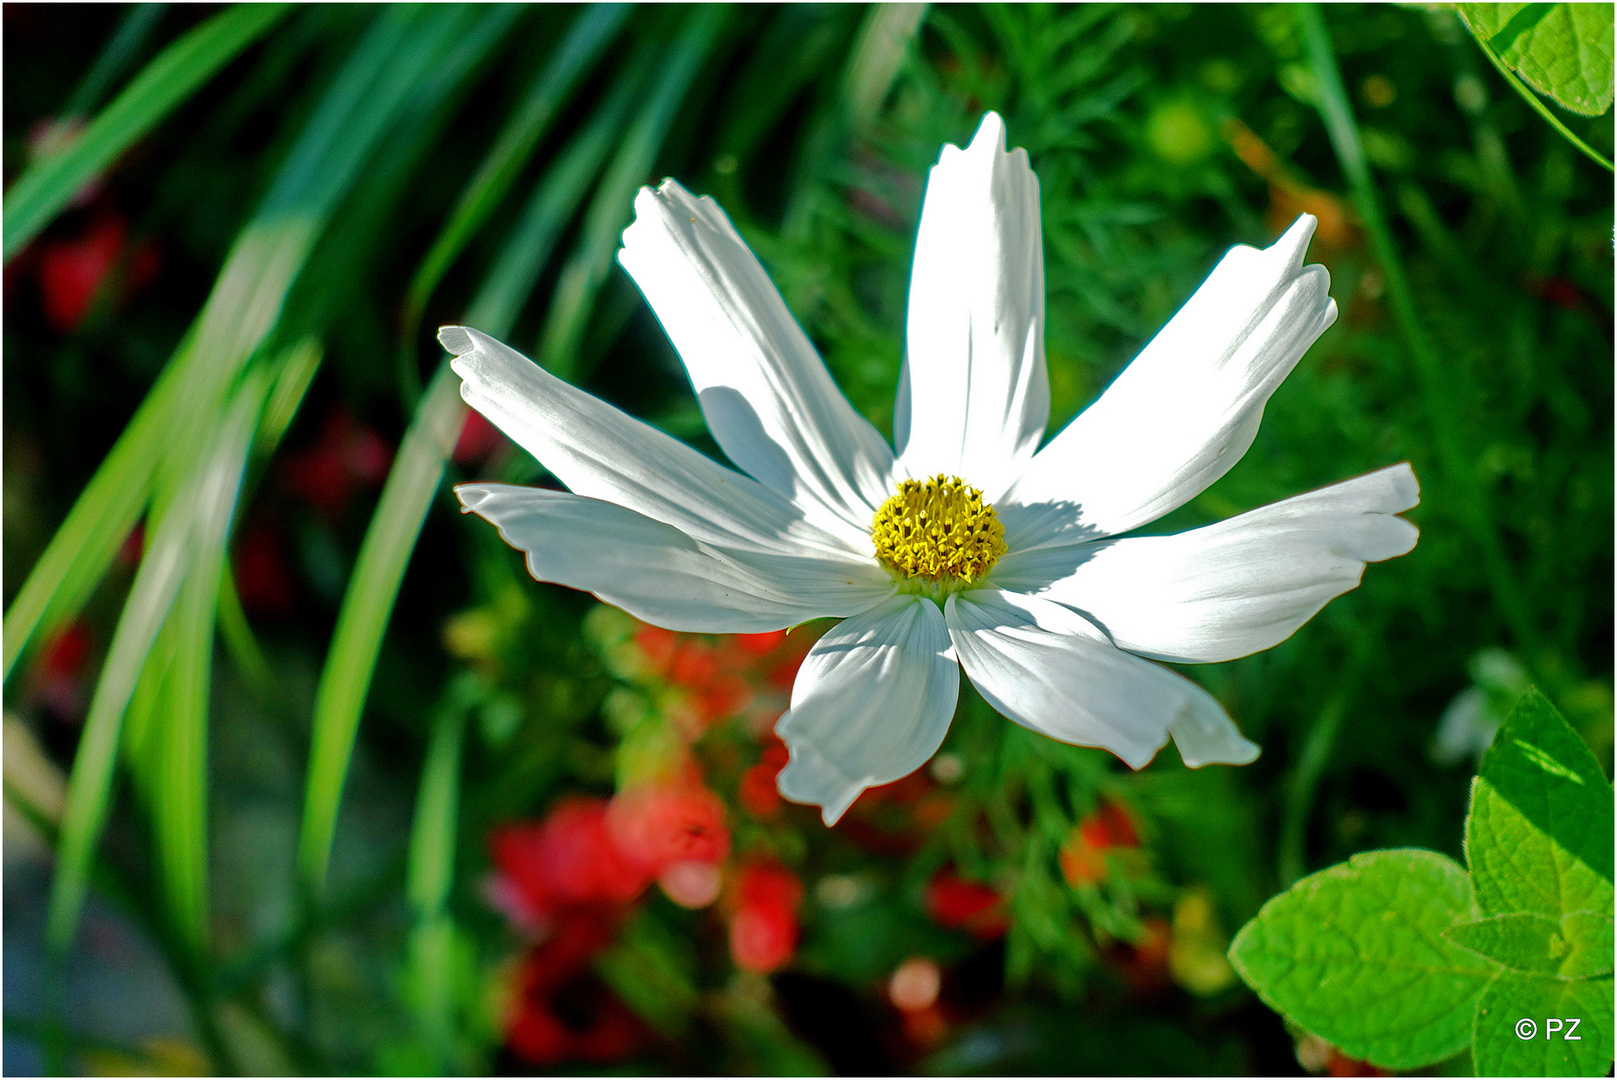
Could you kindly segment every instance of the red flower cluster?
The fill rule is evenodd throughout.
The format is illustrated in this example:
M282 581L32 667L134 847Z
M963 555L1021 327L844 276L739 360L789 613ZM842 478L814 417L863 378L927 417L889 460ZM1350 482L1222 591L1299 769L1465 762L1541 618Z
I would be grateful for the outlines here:
M634 901L649 883L684 863L716 865L728 854L729 838L720 801L702 787L677 785L644 785L625 790L610 802L579 796L562 799L542 822L513 823L496 830L489 842L497 873L490 887L491 900L519 927L543 933L556 914L577 907L621 908Z
M639 1046L640 1025L610 991L586 978L592 957L611 942L627 910L652 880L660 880L674 901L701 907L716 898L721 880L717 866L729 853L729 837L718 798L699 786L649 785L628 788L610 802L581 796L563 798L541 822L514 823L496 830L489 840L496 871L488 886L488 899L518 927L542 939L524 960L518 980L515 1006L507 1021L507 1040L514 1053L543 1065L571 1059L601 1062L621 1059ZM570 1007L558 1011L558 999L565 999Z
M750 861L742 869L733 894L729 930L729 940L732 959L742 969L765 975L789 963L795 952L799 928L797 910L803 896L803 887L795 872L771 860Z

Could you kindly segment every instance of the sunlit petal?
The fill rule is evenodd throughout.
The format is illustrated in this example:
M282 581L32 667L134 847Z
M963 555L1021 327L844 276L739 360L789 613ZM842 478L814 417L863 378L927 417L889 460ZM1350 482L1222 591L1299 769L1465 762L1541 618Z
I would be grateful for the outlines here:
M1003 588L1038 594L1080 611L1104 630L1118 647L1149 656L1181 662L1221 662L1275 646L1319 612L1329 600L1358 586L1365 564L1404 555L1414 547L1419 530L1395 515L1418 504L1419 488L1408 464L1402 464L1248 512L1216 524L1170 536L1126 538L1013 553L996 566L994 581Z
M1243 764L1256 758L1259 748L1242 738L1217 701L1201 687L1166 669L1115 649L1098 629L1068 609L1048 600L985 589L950 597L945 616L957 654L973 684L987 701L1012 721L1061 741L1110 750L1135 769L1145 766L1171 735L1178 741L1186 764L1194 766L1216 761Z
M938 606L923 597L899 596L835 626L815 643L797 677L789 710L775 728L792 753L790 763L777 780L781 794L794 801L820 805L827 825L836 821L864 788L900 779L926 762L943 742L958 699L959 668L950 650L950 637Z
M815 511L813 518L859 545L868 531L870 518L887 494L893 467L893 454L877 431L849 405L760 264L712 198L695 198L671 179L655 190L643 188L636 200L636 221L625 231L619 260L638 284L684 362L711 434L734 463L766 486Z
M890 581L878 571L852 579L843 563L813 558L787 559L743 552L726 553L689 537L674 527L611 503L543 489L500 484L465 484L455 489L464 506L497 526L503 539L526 553L528 569L536 579L585 590L643 620L671 630L714 633L759 632L784 628L816 617L851 615L870 607L892 592Z
M990 111L967 149L947 145L930 173L915 247L909 299L905 357L893 427L903 466L914 477L943 474L967 477L993 501L1015 480L1043 437L1049 411L1049 390L1043 339L1044 283L1038 182L1022 148L1006 153L1004 121Z
M1024 504L1065 503L1084 525L1102 535L1117 534L1160 517L1201 492L1239 460L1254 439L1266 401L1303 354L1336 317L1336 305L1327 294L1330 277L1323 267L1301 263L1316 220L1304 214L1272 247L1262 250L1239 245L1228 253L1192 297L1096 401L1040 451L1012 493L1012 501Z
M453 367L463 380L462 397L537 459L576 494L613 502L672 526L696 540L741 550L793 554L805 552L867 562L866 554L802 519L804 514L785 497L746 476L717 464L684 444L556 378L504 344L469 327L443 327L439 339L454 356Z

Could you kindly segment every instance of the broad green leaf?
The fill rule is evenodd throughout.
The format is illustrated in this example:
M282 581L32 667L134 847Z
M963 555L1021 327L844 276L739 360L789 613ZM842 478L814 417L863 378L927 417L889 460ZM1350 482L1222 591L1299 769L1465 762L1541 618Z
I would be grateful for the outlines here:
M1475 912L1465 870L1445 856L1412 848L1362 853L1342 864L1304 878L1287 891L1271 899L1236 938L1228 954L1237 971L1271 1007L1355 1057L1389 1068L1410 1069L1440 1061L1463 1050L1471 1038L1474 1004L1498 967L1443 938L1443 931Z
M1614 938L1614 922L1611 916L1595 912L1581 911L1567 914L1562 920L1562 932L1569 949L1568 955L1563 962L1560 973L1563 978L1589 978L1612 975L1614 965L1614 951L1617 947L1617 942Z
M1478 905L1485 914L1537 913L1557 922L1568 912L1585 910L1610 915L1613 909L1613 792L1591 751L1536 689L1525 696L1484 756L1473 789L1466 833L1466 849Z
M1532 913L1508 914L1456 925L1443 933L1445 937L1482 956L1487 957L1515 971L1568 979L1595 977L1612 971L1613 919L1590 911L1567 914L1560 922Z
M91 178L189 96L238 53L271 28L291 7L285 4L240 4L230 7L174 43L150 63L119 97L104 110L68 148L31 166L11 187L4 200L3 251L6 262L19 252Z
M1489 985L1477 1007L1473 1051L1476 1073L1482 1076L1600 1076L1610 1072L1613 1058L1613 980L1609 977L1596 980L1567 981L1505 971Z
M1457 5L1461 15L1473 33L1536 90L1571 111L1588 116L1601 115L1613 102L1613 4L1605 3L1464 3Z

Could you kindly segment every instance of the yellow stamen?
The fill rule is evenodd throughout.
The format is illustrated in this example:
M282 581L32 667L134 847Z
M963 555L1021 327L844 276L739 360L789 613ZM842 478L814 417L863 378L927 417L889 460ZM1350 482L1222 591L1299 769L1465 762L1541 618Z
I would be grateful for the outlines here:
M899 483L897 493L883 503L872 522L872 538L881 562L906 578L924 578L946 587L980 580L1006 552L1003 526L991 506L983 502L981 490L967 486L961 479L940 474L923 482L907 478Z

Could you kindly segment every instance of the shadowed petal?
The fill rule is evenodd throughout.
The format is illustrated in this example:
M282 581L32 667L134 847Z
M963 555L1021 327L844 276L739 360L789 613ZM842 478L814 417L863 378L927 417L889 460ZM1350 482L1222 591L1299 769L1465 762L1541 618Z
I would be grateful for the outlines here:
M712 198L695 198L671 179L655 190L643 188L635 201L636 221L625 231L619 261L635 280L685 363L710 432L732 461L763 484L820 513L811 515L827 528L850 534L850 543L865 543L873 513L889 493L894 458L884 439L846 401L770 279Z
M1014 481L1037 448L1048 422L1049 392L1043 337L1044 285L1038 182L1022 148L1006 153L1004 121L990 111L966 150L947 144L930 173L915 248L909 298L905 356L894 423L902 465L911 476L957 475L978 486L992 502Z
M1415 545L1419 530L1395 515L1418 504L1419 488L1410 466L1402 464L1260 508L1216 524L1170 536L1129 538L1011 554L994 569L994 584L1012 591L1031 592L1076 609L1102 628L1119 648L1161 659L1183 662L1222 662L1269 648L1286 639L1330 600L1358 586L1365 564L1407 554Z
M1144 767L1172 734L1187 765L1194 767L1213 762L1244 764L1258 757L1258 748L1242 737L1216 700L1202 688L1170 671L1116 649L1086 620L1052 601L986 589L950 596L944 614L960 662L977 690L1003 715L1023 726L1065 742L1108 749L1136 769Z
M438 333L442 345L457 357L451 364L463 381L462 397L534 456L575 494L613 502L672 526L696 540L732 549L792 555L807 551L863 564L869 558L863 551L803 520L802 511L780 494L709 459L684 444L555 377L499 341L468 327L443 327Z
M1329 276L1323 267L1301 265L1316 219L1305 214L1271 247L1262 251L1241 245L1230 250L1192 297L1099 398L1038 453L1012 493L1013 501L1077 503L1084 524L1104 535L1117 534L1160 517L1191 499L1225 473L1244 454L1258 430L1264 404L1304 352L1336 318L1336 304L1328 297Z
M899 779L927 762L944 739L958 699L959 666L951 653L949 635L936 604L914 596L897 596L830 629L811 649L793 687L791 709L777 722L776 731L789 747L792 759L777 781L781 794L792 801L821 805L825 824L834 824L863 789Z
M876 568L857 582L844 573L844 565L822 559L772 559L769 555L728 554L693 539L677 529L614 504L560 492L503 484L464 484L455 489L464 506L494 524L506 542L526 552L529 571L537 579L587 591L649 623L681 632L747 633L777 630L817 617L851 615L871 607L891 592L891 582ZM756 565L754 560L771 560L766 567Z

